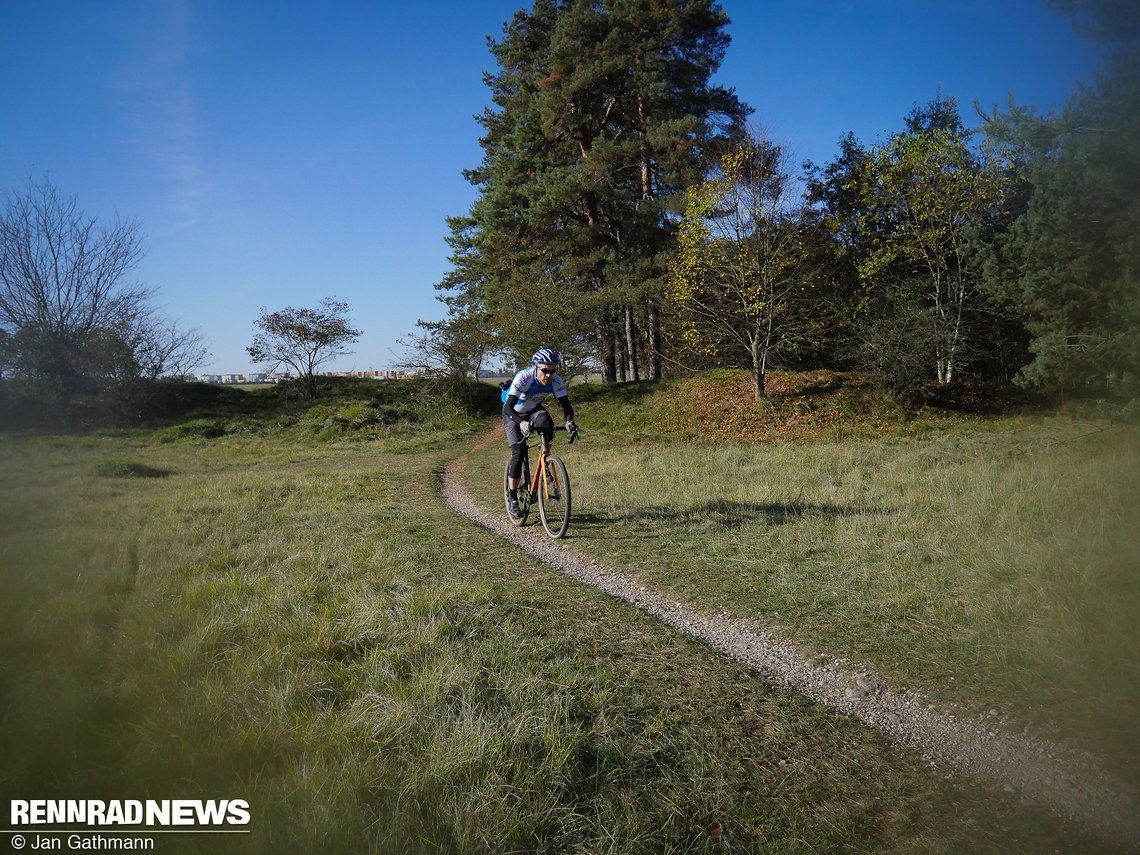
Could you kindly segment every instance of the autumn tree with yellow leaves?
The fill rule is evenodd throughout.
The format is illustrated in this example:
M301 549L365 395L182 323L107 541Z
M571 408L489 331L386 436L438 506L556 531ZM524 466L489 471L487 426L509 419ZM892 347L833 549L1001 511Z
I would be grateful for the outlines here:
M834 245L819 216L806 203L793 182L786 150L755 133L725 147L712 177L688 190L686 210L678 231L678 247L665 296L676 315L683 339L689 349L751 370L757 401L765 395L765 375L775 360L790 358L826 339L826 327L831 325L828 296L833 283Z

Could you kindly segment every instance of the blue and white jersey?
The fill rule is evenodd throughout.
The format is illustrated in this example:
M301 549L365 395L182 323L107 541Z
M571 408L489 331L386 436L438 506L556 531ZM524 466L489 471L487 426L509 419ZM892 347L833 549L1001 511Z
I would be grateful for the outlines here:
M520 415L527 415L541 407L545 399L552 393L557 399L568 395L563 379L557 374L553 375L549 384L544 386L539 383L534 366L520 371L515 375L510 385L502 394L504 404L509 396L514 395L519 398L513 410Z

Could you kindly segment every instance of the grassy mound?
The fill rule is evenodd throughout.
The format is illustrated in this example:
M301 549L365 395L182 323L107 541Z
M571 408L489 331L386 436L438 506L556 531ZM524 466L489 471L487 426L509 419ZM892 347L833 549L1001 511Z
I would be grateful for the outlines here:
M301 441L373 440L396 433L422 433L440 429L465 430L479 417L488 414L498 407L492 390L472 384L474 407L453 404L430 380L378 381L354 378L322 378L316 397L309 396L298 383L249 388L221 388L219 392L207 392L204 384L180 384L187 388L176 390L184 405L178 415L157 418L156 435L160 442L214 440L227 436L261 437L282 434Z
M963 416L949 409L928 407L917 413L874 386L864 376L823 370L799 373L773 372L767 376L767 396L758 402L753 395L751 375L740 370L716 370L682 378L602 386L576 386L572 392L576 407L581 400L583 412L589 412L588 423L632 437L722 443L806 442L854 437L873 437L925 430L926 426Z
M159 431L159 440L214 439L233 434L261 435L285 428L314 439L373 438L394 427L403 429L423 423L460 425L498 411L498 392L485 384L471 383L461 388L444 386L430 379L376 381L358 377L319 378L316 396L310 395L299 381L252 387L224 386L193 382L141 382L119 397L77 400L66 407L47 403L51 397L34 388L0 383L0 430L42 433L82 433L98 429L145 428Z

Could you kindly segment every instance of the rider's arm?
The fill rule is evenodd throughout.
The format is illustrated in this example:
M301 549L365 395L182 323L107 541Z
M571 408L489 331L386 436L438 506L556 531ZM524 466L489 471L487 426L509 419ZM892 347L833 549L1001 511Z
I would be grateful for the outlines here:
M556 400L560 406L566 420L571 421L574 419L573 409L568 396L563 396L561 397L556 397Z
M503 407L503 415L507 417L516 424L520 424L525 420L523 416L516 412L514 408L519 399L517 395L508 395Z

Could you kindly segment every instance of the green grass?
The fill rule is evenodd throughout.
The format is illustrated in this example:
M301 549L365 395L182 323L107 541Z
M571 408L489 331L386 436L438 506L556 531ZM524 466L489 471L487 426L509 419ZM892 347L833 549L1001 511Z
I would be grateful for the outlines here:
M321 430L332 414L301 412L287 425L225 413L226 432L168 437L164 430L117 435L5 439L0 443L0 560L4 581L0 667L0 801L7 798L244 798L251 804L252 835L227 841L224 851L523 852L885 851L898 852L1096 850L1096 843L1008 796L947 779L868 730L764 682L624 605L554 574L448 510L439 496L439 471L472 440L472 422L442 417ZM592 437L571 460L584 516L576 546L591 540L620 560L665 544L642 533L679 524L665 512L645 526L619 516L585 476L587 448L601 467L623 448ZM715 497L732 527L710 526L728 549L744 485ZM169 838L166 851L198 851L202 838ZM167 477L119 477L122 465ZM715 821L725 828L717 841L705 831ZM691 528L709 525L690 513Z
M639 390L635 407L616 402L620 389L575 396L585 442L562 450L576 490L572 545L696 606L763 620L812 648L870 663L897 683L983 711L996 708L1044 734L1098 753L1117 774L1140 785L1140 633L1140 437L1135 429L1041 417L950 418L947 414L857 424L843 430L821 418L813 442L789 400L767 403L743 418L740 402L725 408L724 431L701 431L699 442L687 442L702 404L677 405L678 382ZM495 486L504 450L495 446L471 465L468 483L492 508L502 504ZM763 424L760 436L792 435L796 441L728 441L749 417ZM820 402L812 412L827 413L833 402ZM867 401L847 404L867 411Z

